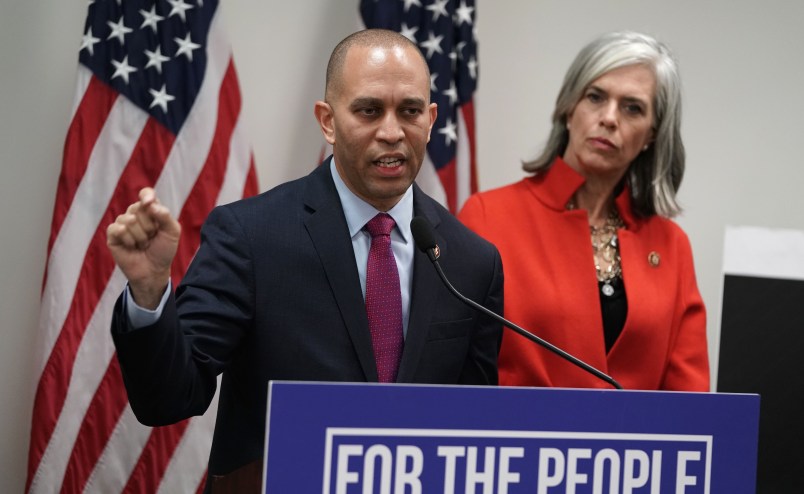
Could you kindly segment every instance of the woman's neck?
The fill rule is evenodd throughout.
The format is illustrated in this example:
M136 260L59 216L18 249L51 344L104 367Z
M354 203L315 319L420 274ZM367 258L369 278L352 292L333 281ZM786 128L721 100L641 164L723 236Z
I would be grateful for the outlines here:
M585 209L588 213L589 225L598 227L604 225L614 209L614 185L604 184L593 181L587 181L575 194L573 202L577 209Z

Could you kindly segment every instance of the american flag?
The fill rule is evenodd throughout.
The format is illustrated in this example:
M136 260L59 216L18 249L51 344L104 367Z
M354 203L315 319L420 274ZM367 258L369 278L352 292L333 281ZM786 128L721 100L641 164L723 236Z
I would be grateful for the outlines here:
M477 85L478 67L475 25L476 13L474 0L361 0L360 12L363 23L367 28L383 28L400 32L419 46L426 58L431 72L431 100L438 104L438 115L427 149L427 156L417 179L419 186L455 213L469 196L477 190L474 109L473 98Z
M26 492L195 492L203 487L216 404L204 415L169 427L151 428L140 425L129 408L109 329L113 304L126 283L106 247L105 228L134 201L141 186L154 186L161 201L176 214L184 229L173 268L174 285L181 279L197 247L200 227L212 207L258 192L252 154L240 121L241 101L238 83L217 0L96 0L90 4L79 52L78 78L71 119L67 133L53 217L42 293L34 404Z

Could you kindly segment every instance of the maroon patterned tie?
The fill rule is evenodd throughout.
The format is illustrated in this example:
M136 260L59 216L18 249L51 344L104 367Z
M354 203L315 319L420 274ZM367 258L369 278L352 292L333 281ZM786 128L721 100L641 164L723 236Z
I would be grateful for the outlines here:
M365 225L372 238L367 264L366 287L366 308L374 353L380 382L395 382L403 347L402 314L399 276L391 245L390 233L396 223L388 214L379 213Z

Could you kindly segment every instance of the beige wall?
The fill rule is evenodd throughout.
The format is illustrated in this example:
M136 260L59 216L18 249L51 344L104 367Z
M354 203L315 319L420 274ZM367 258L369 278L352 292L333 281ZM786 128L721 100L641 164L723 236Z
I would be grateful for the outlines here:
M585 42L603 31L628 28L653 33L674 47L681 64L685 98L683 132L688 152L688 170L680 197L687 211L679 220L690 236L696 258L699 283L709 310L711 350L717 352L723 240L725 225L750 225L804 229L804 161L801 157L804 73L801 49L804 44L804 3L780 0L762 2L743 0L610 0L479 0L480 85L477 97L478 145L481 189L504 185L522 176L517 162L535 151L547 133L550 110L562 76L572 57ZM72 102L77 55L84 19L86 0L38 2L11 0L0 8L0 228L0 397L0 475L6 492L21 492L24 485L33 383L30 374L38 314L38 300L62 146ZM320 137L312 116L312 101L321 96L325 59L335 42L356 27L356 0L227 0L224 7L244 96L246 122L252 136L262 190L306 173L318 157Z

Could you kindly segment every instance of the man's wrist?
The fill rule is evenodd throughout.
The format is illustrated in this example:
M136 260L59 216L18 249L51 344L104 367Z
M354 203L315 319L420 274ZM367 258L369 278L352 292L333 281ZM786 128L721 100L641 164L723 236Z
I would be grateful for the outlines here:
M137 304L133 299L130 285L127 286L124 295L124 302L130 325L135 330L155 323L160 318L172 287L170 282L169 281L156 309L152 310L145 309Z
M148 310L155 310L159 305L169 285L170 278L168 276L163 282L155 283L133 283L129 281L130 294L134 302L141 308Z

